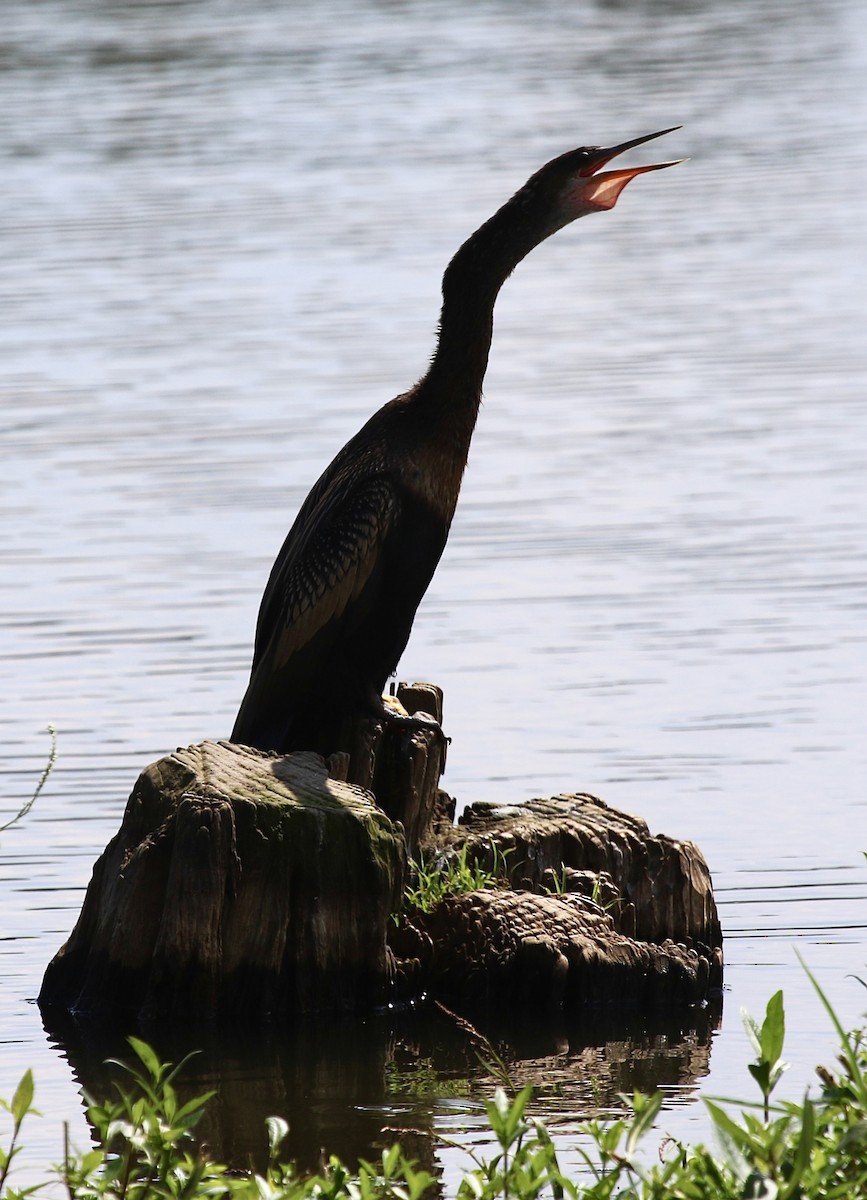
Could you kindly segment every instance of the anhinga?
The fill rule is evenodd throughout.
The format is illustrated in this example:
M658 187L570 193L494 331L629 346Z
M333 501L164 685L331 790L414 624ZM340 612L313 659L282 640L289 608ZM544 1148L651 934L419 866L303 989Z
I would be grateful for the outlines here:
M310 748L326 755L337 748L344 720L364 715L398 719L383 707L382 692L408 641L415 614L444 549L455 508L480 403L492 335L493 310L499 290L516 265L539 243L580 216L613 208L622 190L634 176L674 164L666 163L602 170L616 155L664 134L668 129L607 148L583 147L565 153L545 165L459 249L444 273L438 343L428 371L416 385L381 408L342 449L309 493L276 559L260 606L250 681L232 732L232 741L279 752Z

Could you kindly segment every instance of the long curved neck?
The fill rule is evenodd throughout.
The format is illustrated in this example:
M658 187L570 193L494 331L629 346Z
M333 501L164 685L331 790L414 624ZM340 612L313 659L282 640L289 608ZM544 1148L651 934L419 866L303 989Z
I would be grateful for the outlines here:
M546 206L540 204L530 185L525 185L460 247L444 273L442 285L443 302L436 349L429 370L417 387L417 398L428 411L434 410L439 420L447 421L454 440L468 449L479 408L492 337L494 306L500 289L515 267L536 246L560 226Z

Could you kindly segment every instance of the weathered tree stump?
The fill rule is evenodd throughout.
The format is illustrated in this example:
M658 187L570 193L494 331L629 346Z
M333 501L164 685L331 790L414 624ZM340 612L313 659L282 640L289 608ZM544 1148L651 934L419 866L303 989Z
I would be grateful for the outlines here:
M387 999L435 996L457 1007L481 1004L570 1010L597 1003L658 1007L695 1005L722 987L722 939L707 866L695 845L650 834L646 823L586 795L565 795L516 806L474 804L453 827L454 802L438 788L446 744L438 729L367 720L348 731L347 748L324 762L310 753L273 756L220 741L179 750L145 770L132 792L120 830L98 860L77 925L46 971L40 998L41 1007L145 1021L289 1019L301 1013L370 1007ZM388 918L401 909L407 859L422 850L429 861L460 853L493 869L505 861L509 879L500 887L447 898L432 913L404 913L397 925ZM442 692L418 683L397 692L402 711L442 718Z
M39 1003L81 1013L153 1019L237 1019L246 1022L322 1009L367 1008L385 998L390 972L385 936L389 914L400 905L406 860L404 836L363 790L328 778L320 758L305 754L271 757L245 747L208 742L173 753L145 770L132 792L120 830L97 862L78 923L46 971Z
M328 762L331 777L345 780L374 794L379 805L391 819L403 824L409 856L414 858L422 847L429 845L451 827L454 817L454 801L439 789L439 781L445 766L445 743L439 731L386 726L382 720L359 720L346 734L347 750L330 756ZM401 714L413 716L424 712L441 726L443 717L443 692L438 686L426 683L399 683L395 697L386 697L386 703Z
M504 858L513 886L529 890L581 890L580 882L569 886L570 871L589 872L590 879L611 890L599 899L608 906L618 932L645 942L673 941L713 949L721 947L721 933L708 866L694 843L651 833L644 819L616 810L594 796L580 793L531 800L519 807L479 802L466 808L453 835L454 846L466 845L471 857L493 865L494 849Z
M464 851L468 860L493 872L504 864L510 886L449 898L431 914L410 914L389 939L410 984L451 1004L459 1000L573 1007L603 1002L652 1007L699 1003L722 990L722 938L708 867L695 844L651 834L645 822L584 793L531 801L519 806L478 803L468 806L443 847L445 857Z

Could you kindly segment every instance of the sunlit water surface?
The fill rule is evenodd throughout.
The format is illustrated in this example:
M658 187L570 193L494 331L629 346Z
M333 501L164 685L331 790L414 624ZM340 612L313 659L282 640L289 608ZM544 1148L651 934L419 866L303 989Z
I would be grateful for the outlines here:
M615 212L578 223L533 253L502 292L482 414L450 543L418 618L399 673L442 684L452 745L445 784L461 802L589 789L669 834L697 841L712 867L726 940L727 990L721 1027L635 1018L620 1028L500 1032L517 1076L551 1081L542 1108L564 1122L564 1154L579 1117L635 1084L670 1088L661 1127L689 1139L708 1133L699 1093L748 1093L740 1005L757 1012L783 986L789 1023L787 1095L799 1095L834 1041L796 957L804 956L849 1024L860 1016L866 944L865 785L867 542L865 385L867 32L860 3L507 3L107 3L21 0L4 5L0 51L0 346L2 409L0 636L3 811L10 815L31 794L58 726L58 765L32 813L2 837L1 1096L32 1065L44 1118L25 1137L32 1166L61 1157L60 1121L85 1144L74 1041L47 1040L34 1001L45 965L72 928L94 860L114 831L139 769L177 745L227 734L246 681L256 610L268 569L301 498L324 465L374 408L418 377L432 348L442 268L457 245L544 160L581 142L611 142L681 122L663 151L689 164L633 183ZM437 1126L470 1141L483 1135L462 1104L473 1053L439 1023L380 1019L345 1034L212 1045L198 1076L225 1085L218 1117L227 1153L258 1139L264 1112L282 1110L308 1150L364 1151L383 1125Z

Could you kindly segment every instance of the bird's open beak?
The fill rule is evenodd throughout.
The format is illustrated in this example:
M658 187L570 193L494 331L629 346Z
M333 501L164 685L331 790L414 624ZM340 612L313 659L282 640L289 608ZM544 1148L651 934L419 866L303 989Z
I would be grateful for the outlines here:
M604 210L613 208L626 185L637 175L675 165L686 160L673 160L660 163L614 169L609 171L599 171L612 159L630 149L680 128L677 126L630 140L613 147L600 149L591 161L579 173L588 180L583 189L584 199L594 207Z

